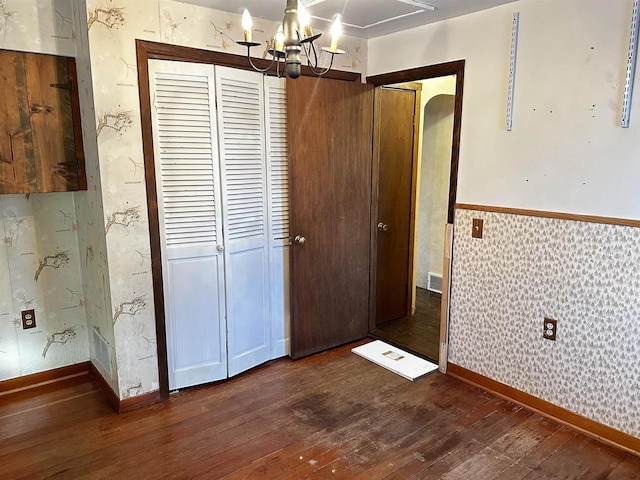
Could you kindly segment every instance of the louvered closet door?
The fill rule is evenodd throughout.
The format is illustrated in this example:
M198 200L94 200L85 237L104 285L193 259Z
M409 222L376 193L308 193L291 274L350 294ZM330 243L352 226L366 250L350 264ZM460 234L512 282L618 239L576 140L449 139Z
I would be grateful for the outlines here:
M287 132L286 105L286 79L264 77L267 162L268 168L269 188L270 262L272 329L271 333L272 343L272 358L276 358L289 354L290 350L290 306L289 283L289 251L290 247L288 169Z
M222 184L225 250L228 355L229 377L239 373L270 359L270 337L269 248L267 205L267 175L264 140L264 110L263 77L258 73L216 66L215 71Z
M223 255L218 249L223 243L221 227L218 150L216 131L213 70L211 66L179 62L150 60L150 71L156 176L161 243L170 390L227 378L226 330L224 320L225 304Z

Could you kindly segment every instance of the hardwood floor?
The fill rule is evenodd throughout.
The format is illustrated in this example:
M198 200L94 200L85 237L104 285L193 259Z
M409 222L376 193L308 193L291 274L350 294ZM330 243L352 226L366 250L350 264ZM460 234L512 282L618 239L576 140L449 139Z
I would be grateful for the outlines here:
M417 288L416 295L416 310L414 315L392 320L378 325L372 335L399 347L428 358L437 363L439 355L440 317L441 295L422 288Z
M438 372L411 383L350 353L351 345L293 362L284 358L223 383L179 392L164 403L121 415L114 414L96 384L84 376L34 390L0 397L0 478L111 479L164 479L169 478L228 479L442 479L640 479L640 459L616 450Z

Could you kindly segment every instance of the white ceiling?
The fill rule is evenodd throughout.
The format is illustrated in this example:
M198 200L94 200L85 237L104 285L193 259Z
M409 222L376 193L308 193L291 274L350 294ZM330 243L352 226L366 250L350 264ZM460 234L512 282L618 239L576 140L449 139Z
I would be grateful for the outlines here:
M350 35L363 38L373 38L420 25L431 23L513 2L518 0L302 0L313 19L313 27L322 31L328 31L329 25L336 13L341 13L344 33ZM234 13L240 13L247 7L253 16L274 21L282 21L286 0L177 0L186 3L194 4ZM434 11L429 7L435 7Z

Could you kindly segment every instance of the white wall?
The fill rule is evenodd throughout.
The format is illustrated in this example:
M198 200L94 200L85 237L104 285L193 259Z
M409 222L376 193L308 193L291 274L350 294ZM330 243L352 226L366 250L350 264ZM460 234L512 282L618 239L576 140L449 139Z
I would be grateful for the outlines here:
M432 253L429 247L424 245L426 232L425 232L429 214L425 209L425 205L429 201L422 189L423 178L426 174L423 170L425 158L424 144L425 128L425 107L429 101L438 95L455 95L456 79L455 74L450 76L437 77L420 81L422 88L420 97L419 116L420 131L418 137L418 147L419 157L416 175L418 180L416 187L416 228L414 236L415 247L414 252L414 283L416 287L427 288L428 271L441 274L442 266L435 270L431 270L429 257ZM415 308L415 293L414 291L412 308ZM442 248L440 248L440 264L442 264ZM444 239L444 227L440 236ZM444 194L448 197L448 191Z
M599 0L522 0L501 7L370 40L369 45L368 75L462 59L466 59L458 193L457 202L640 219L640 202L634 201L640 179L638 160L640 156L640 93L634 96L630 129L619 128L619 120L632 5L632 0L603 1ZM514 129L509 133L504 127L512 14L520 11L520 31L514 111Z
M429 272L439 275L443 274L444 229L447 219L448 207L454 108L455 96L443 94L434 97L425 105L423 113L423 125L421 165L419 179L419 207L417 215L417 247L416 286L427 289ZM453 77L453 82L455 86L455 77Z

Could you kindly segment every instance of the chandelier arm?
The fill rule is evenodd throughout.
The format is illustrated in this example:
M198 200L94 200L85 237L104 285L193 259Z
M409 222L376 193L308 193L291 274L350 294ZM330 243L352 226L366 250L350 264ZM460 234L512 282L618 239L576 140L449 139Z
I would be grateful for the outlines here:
M318 77L324 76L326 74L331 70L333 63L335 55L335 53L328 52L331 53L331 60L329 66L324 69L318 70L308 65L308 67L312 74Z
M310 69L317 68L318 64L318 58L317 53L313 39L301 39L299 31L297 34L299 43L303 49L307 60L307 65ZM311 61L311 53L313 53L314 61ZM314 37L315 39L321 35L319 34Z
M276 57L272 56L270 63L266 68L262 69L256 66L254 63L250 54L250 50L252 46L260 45L258 44L254 44L252 45L246 45L247 51L247 58L251 67L257 72L260 73L265 73L269 71L273 66L276 59ZM235 42L241 44L241 45L246 43L242 42Z
M311 68L317 68L319 63L318 58L317 51L315 47L315 43L314 42L310 42L310 50L313 54L314 60L313 65L311 65L310 61L310 55L307 55L307 63L310 69Z
M255 71L261 73L265 73L269 71L273 66L276 59L273 56L269 64L266 68L262 69L256 66L253 62L250 56L248 54L248 59L251 66Z

